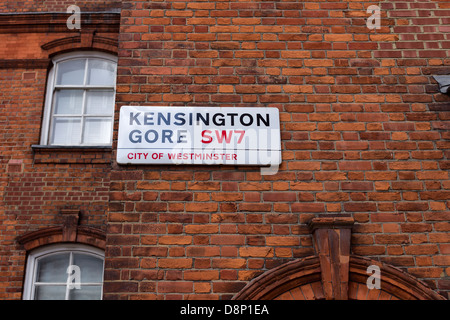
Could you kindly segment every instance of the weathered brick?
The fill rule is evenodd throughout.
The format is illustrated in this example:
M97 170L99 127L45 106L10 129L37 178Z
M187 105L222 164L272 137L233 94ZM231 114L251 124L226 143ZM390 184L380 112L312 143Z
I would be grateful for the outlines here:
M158 260L158 267L160 268L179 269L190 268L192 265L193 260L189 258L163 258Z

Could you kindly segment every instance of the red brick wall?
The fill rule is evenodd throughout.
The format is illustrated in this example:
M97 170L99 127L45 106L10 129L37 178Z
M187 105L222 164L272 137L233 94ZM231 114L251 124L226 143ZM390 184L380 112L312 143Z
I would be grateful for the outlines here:
M34 144L39 144L40 128L47 74L46 70L9 69L0 71L0 123L0 137L2 141L0 148L1 160L1 187L2 204L0 208L0 271L1 276L0 299L21 299L26 252L16 239L25 233L52 226L61 226L60 209L80 209L80 224L99 228L105 230L105 221L108 200L110 152L93 154L79 151L61 152L51 150L34 153L30 146Z
M48 32L23 33L17 29L9 33L4 33L0 29L0 39L3 45L0 50L0 228L0 299L21 299L22 293L27 251L17 240L28 233L50 227L61 227L64 219L61 213L64 209L72 209L79 214L79 225L91 227L106 231L106 214L108 209L111 150L74 150L58 150L41 148L33 149L31 145L39 145L48 71L49 51L44 50L41 46L54 40L73 36L78 33L73 31L53 33L51 23ZM117 34L98 33L101 37L117 38ZM57 54L60 47L51 47L51 53ZM0 23L7 25L2 16ZM61 46L66 51L68 46Z
M230 298L258 274L286 261L313 254L312 241L305 222L320 213L351 213L356 221L352 242L352 253L384 261L405 270L445 295L450 289L449 159L449 97L438 93L432 74L450 74L449 31L450 6L445 1L423 1L355 2L279 1L167 1L157 2L123 1L118 74L117 115L120 105L268 106L280 108L283 162L275 176L261 176L259 168L204 166L119 166L113 163L108 221L109 227L104 291L106 299L189 298ZM380 4L382 13L382 29L368 30L366 8L371 4Z

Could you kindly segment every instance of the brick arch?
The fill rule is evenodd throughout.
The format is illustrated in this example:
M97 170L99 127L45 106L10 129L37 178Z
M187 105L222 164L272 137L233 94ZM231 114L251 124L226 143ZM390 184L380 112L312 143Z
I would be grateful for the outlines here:
M393 266L363 257L350 256L349 266L348 300L445 300L445 298L438 294L421 281ZM252 281L232 298L234 300L321 300L326 299L322 282L322 274L319 257L313 256L292 261L279 266L264 273ZM369 275L366 270L371 264L380 267L381 277L381 288L369 290L366 284Z
M97 228L78 225L79 213L75 210L62 210L62 225L52 227L44 228L34 231L26 233L17 238L18 243L22 245L27 252L41 246L59 243L78 243L93 246L105 250L106 244L106 234L104 231Z
M291 290L295 292L300 288L304 286L310 286L312 290L316 289L317 297L323 298L321 283L321 274L319 257L314 256L306 258L292 261L281 265L264 273L258 277L254 279L238 293L232 298L235 300L267 300L282 299L290 294Z
M438 294L421 281L409 274L393 266L368 258L350 254L350 240L352 226L354 221L352 217L341 215L335 216L325 215L312 219L309 224L313 237L316 255L283 264L260 275L249 283L238 293L232 298L236 300L317 300L321 299L334 300L387 300L391 299L410 300L445 300L445 298ZM373 265L380 269L380 289L369 290L366 283L371 273L367 273L368 267Z
M94 31L84 31L79 34L75 36L71 36L58 39L49 42L42 45L41 48L46 51L49 57L55 56L56 55L73 51L90 50L100 51L112 54L117 55L118 51L118 40L96 35Z
M353 255L350 257L349 280L349 299L362 300L385 300L389 299L412 300L445 300L445 298L437 293L420 280L408 273L392 265L383 263L364 257ZM368 277L367 268L372 265L377 265L380 269L381 279L381 290L369 290L366 283Z

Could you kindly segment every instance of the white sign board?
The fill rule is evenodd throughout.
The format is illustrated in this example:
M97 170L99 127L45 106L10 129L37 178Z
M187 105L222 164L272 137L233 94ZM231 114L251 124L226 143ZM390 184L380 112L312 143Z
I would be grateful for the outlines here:
M199 107L126 106L122 106L120 110L117 155L117 163L122 164L170 164L245 165L278 166L281 162L281 146L279 112L277 108Z

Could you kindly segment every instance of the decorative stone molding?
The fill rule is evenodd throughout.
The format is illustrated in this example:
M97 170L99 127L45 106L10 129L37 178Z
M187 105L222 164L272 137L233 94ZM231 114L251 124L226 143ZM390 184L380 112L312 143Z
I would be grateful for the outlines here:
M354 223L353 217L349 216L340 215L338 216L326 216L314 218L308 223L313 236L315 250L320 260L322 282L326 300L347 300L348 296L348 283L349 265L351 229Z
M64 243L65 242L75 242L77 237L78 226L79 216L79 210L63 209L60 212L61 215L63 220L62 235Z

